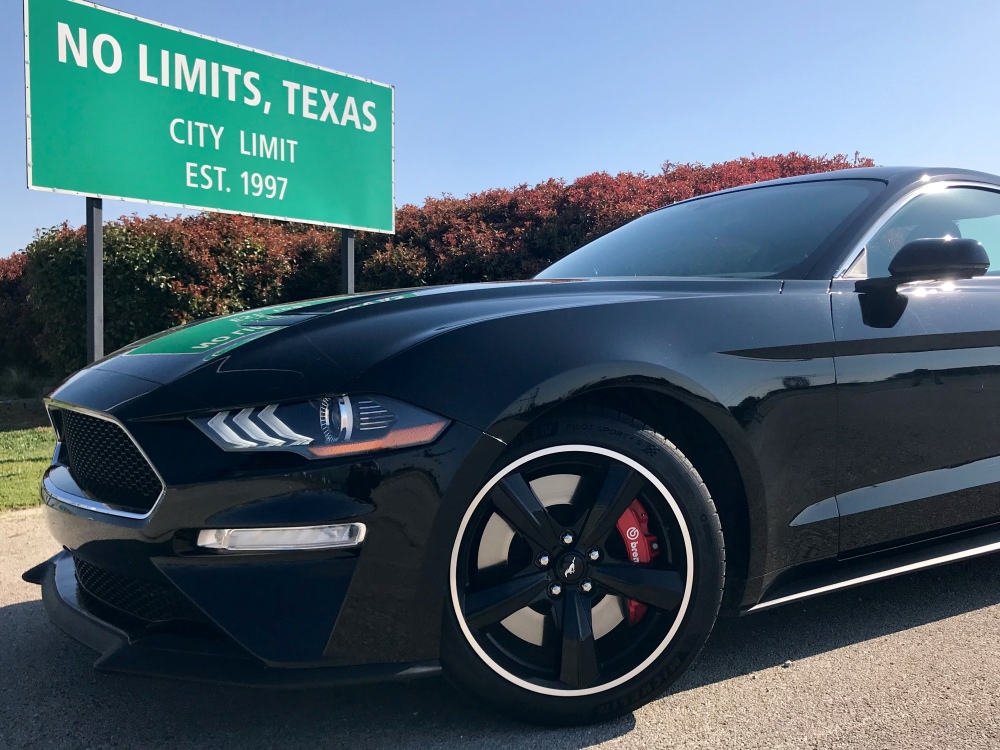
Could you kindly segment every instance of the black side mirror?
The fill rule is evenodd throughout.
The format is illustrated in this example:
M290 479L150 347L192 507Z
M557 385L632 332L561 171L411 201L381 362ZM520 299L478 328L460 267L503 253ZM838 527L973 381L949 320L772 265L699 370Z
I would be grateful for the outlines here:
M929 238L914 240L903 246L893 258L889 265L889 272L892 277L902 280L935 280L953 278L970 278L985 274L990 264L989 258L982 244L974 239L964 238Z
M900 248L888 266L890 277L861 280L856 285L857 289L894 288L908 282L926 280L966 279L985 274L990 264L988 253L979 241L968 238L945 238L915 239Z

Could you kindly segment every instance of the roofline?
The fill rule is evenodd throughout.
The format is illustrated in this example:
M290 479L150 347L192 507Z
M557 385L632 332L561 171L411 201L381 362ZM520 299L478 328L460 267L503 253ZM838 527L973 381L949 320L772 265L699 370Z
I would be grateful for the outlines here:
M778 185L837 180L860 179L879 181L888 185L892 183L905 185L929 178L925 181L950 180L963 180L1000 185L1000 176L988 173L960 168L899 166L897 167L851 167L830 171L812 173L752 183L703 194L662 206L659 210L672 206L713 196Z

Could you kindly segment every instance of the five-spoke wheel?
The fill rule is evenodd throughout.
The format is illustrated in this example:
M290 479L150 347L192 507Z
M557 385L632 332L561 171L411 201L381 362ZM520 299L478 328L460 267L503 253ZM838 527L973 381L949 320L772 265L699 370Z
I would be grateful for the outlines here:
M536 451L514 462L487 484L468 513L454 556L456 610L462 613L464 630L485 659L510 680L537 692L588 692L625 680L665 647L684 612L693 576L692 551L686 523L669 490L650 470L628 457L600 447L585 445L566 445ZM628 548L642 533L635 524L622 533L618 523L636 501L649 513L647 532L657 539L656 557L645 563L633 562ZM648 609L638 621L629 621L629 603L639 603Z
M685 622L697 585L698 539L693 538L690 516L711 520L709 534L722 551L717 518L701 479L676 448L650 431L627 424L642 440L630 440L619 422L619 439L570 442L539 441L525 446L485 483L464 514L451 555L450 578L451 607L463 647L443 645L442 660L450 673L483 668L522 695L535 694L540 700L585 701L588 712L603 698L665 671L661 663ZM709 628L718 607L722 565L707 565L711 595ZM702 644L708 629L700 628L696 639L686 638L680 661L686 662ZM469 649L475 656L472 664L456 655ZM472 690L489 691L482 680L473 680Z

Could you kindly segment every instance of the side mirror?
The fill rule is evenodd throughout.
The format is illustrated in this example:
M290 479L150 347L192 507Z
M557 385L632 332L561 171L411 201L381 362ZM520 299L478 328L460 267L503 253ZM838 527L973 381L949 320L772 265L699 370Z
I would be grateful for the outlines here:
M985 274L990 264L988 255L981 242L968 238L945 238L918 239L905 244L895 255L889 265L890 277L861 280L857 283L856 288L894 288L908 282L926 280L967 279Z
M973 239L963 238L929 238L914 240L903 246L893 258L889 265L889 273L893 278L903 280L935 280L953 278L970 278L985 274L990 264L989 257L981 243Z

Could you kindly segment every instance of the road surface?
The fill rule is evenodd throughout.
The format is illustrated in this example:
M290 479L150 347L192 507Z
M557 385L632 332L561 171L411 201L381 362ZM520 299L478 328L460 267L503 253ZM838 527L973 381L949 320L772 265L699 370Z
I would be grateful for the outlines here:
M853 750L895 748L1000 748L1000 557L980 558L734 620L721 620L700 659L667 696L618 721L588 728L551 730L516 724L476 707L442 680L337 691L277 692L180 683L98 673L91 668L94 655L50 626L43 612L37 587L22 583L19 573L58 551L46 532L39 509L0 513L0 748L129 748L183 750L218 748L299 750L325 748L538 748L549 750L588 748L841 748Z

